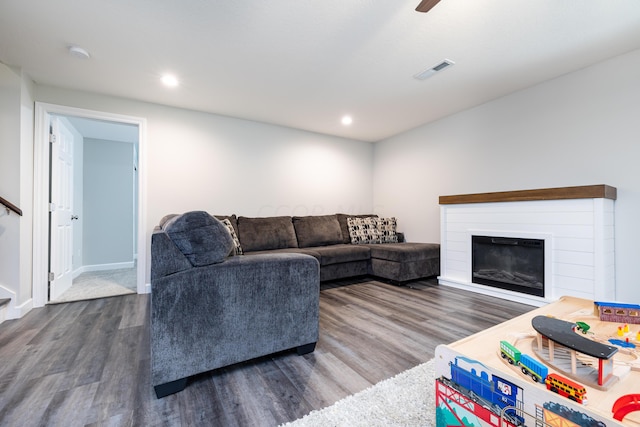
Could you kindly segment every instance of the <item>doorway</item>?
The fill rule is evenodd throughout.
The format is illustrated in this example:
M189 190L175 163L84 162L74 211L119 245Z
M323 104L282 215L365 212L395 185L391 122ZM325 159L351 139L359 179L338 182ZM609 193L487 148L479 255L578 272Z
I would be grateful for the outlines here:
M69 116L51 115L51 131L56 143L51 143L51 181L50 201L55 207L50 213L50 271L54 279L49 281L48 302L59 303L137 293L135 268L137 255L136 222L138 130L137 125ZM55 198L65 195L62 203Z
M69 271L68 267L59 267L64 259L70 268L71 283L93 274L96 283L102 283L106 289L110 281L120 282L127 281L129 292L145 293L149 291L145 283L146 261L146 248L144 234L143 195L144 149L146 121L140 118L36 102L34 197L34 240L33 301L35 308L50 302L61 302L60 297L68 288L64 281L57 283L59 271ZM71 211L60 210L50 197L55 187L66 180L56 177L54 150L49 142L51 129L63 127L67 129L67 138L74 139L75 155L73 159L72 174L81 179L71 179L69 190L73 199ZM72 232L60 241L55 241L58 236L56 216L59 211L64 220L70 219ZM110 296L106 294L93 297Z

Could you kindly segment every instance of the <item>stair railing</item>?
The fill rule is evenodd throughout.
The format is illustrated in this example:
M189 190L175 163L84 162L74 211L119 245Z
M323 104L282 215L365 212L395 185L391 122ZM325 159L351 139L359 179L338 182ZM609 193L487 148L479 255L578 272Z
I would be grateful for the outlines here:
M12 211L21 216L23 215L21 209L0 196L0 204L2 204L5 208L8 215Z

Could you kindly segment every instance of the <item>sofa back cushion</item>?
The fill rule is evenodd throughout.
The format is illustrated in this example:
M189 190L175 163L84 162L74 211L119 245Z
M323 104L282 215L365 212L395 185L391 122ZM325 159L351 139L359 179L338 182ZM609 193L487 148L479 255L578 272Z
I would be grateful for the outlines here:
M343 238L341 228L336 215L326 215L324 216L316 216L294 217L292 219L297 239L299 248L318 246L323 246L343 243Z
M222 262L231 252L234 248L233 240L226 226L221 222L204 211L193 211L167 218L162 224L162 228L194 267L203 266Z
M255 218L239 216L237 223L240 243L245 253L255 251L298 247L295 231L291 216L286 216Z

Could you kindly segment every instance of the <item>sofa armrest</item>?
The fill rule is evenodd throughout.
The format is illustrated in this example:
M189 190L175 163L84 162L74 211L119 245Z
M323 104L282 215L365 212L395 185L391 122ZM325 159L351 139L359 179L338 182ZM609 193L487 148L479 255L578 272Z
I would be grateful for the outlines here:
M201 267L196 267L152 280L151 319L152 385L164 384L196 374L280 351L315 343L318 339L319 307L319 263L314 257L302 254L285 253L230 257L222 263Z
M187 270L192 268L190 261L184 255L166 233L160 227L156 227L152 233L151 252L151 281L181 271Z

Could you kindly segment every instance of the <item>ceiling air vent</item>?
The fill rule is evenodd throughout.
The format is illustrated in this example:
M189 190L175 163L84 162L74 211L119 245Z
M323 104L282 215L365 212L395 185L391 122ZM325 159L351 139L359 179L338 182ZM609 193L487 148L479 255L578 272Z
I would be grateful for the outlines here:
M453 61L446 59L438 64L415 75L414 74L414 78L420 80L425 80L430 77L439 72L455 64Z

